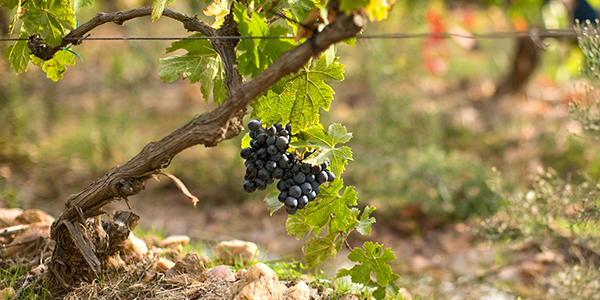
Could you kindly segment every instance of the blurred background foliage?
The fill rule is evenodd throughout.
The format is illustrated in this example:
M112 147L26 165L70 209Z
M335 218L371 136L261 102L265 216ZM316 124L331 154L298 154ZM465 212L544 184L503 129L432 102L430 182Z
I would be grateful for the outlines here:
M344 173L345 183L356 186L360 205L375 205L378 222L398 234L418 236L425 230L463 223L480 223L480 234L504 241L536 241L536 249L571 249L574 240L585 242L597 240L596 193L582 206L582 195L594 190L600 179L600 154L596 138L585 133L597 124L598 108L583 105L597 103L597 77L580 77L580 68L590 67L574 38L543 39L544 50L527 86L510 94L495 98L496 89L509 73L518 43L517 39L427 39L359 39L354 47L339 45L337 50L345 67L345 81L332 84L336 93L330 112L322 114L322 124L341 123L355 135L349 144L355 155ZM5 59L0 61L0 207L40 208L58 216L68 196L77 192L97 178L136 155L148 142L161 138L197 115L214 108L213 102L202 99L199 85L181 81L165 84L158 78L159 62L170 42L164 41L88 41L72 49L84 59L69 67L64 79L54 83L35 67L17 77ZM263 193L245 194L242 190L244 166L239 154L241 135L214 148L194 147L179 154L165 171L178 176L201 201L196 211L171 181L148 182L146 191L130 200L135 212L155 206L141 224L147 228L167 224L164 218L180 223L180 233L203 239L210 230L224 234L218 238L250 238L239 231L256 226L267 237L258 241L288 241L283 237L274 238L284 221L268 221ZM408 1L398 1L386 22L370 23L363 34L514 31L539 26L550 28L572 28L572 12L560 1L525 0L511 1ZM165 18L151 24L149 18L130 21L121 27L110 23L94 30L93 37L124 36L187 36L180 24ZM596 285L581 290L582 282L596 276L598 270L574 264L563 267L550 284L558 295L576 295L579 290L593 296ZM113 11L152 4L137 0L115 0L95 3L98 10ZM212 23L203 13L205 1L179 0L173 7ZM78 17L81 22L94 16L90 9L82 9ZM588 1L594 8L600 8L600 0ZM270 251L284 251L272 244ZM585 249L599 250L596 243ZM575 262L576 251L567 256ZM0 41L0 50L10 45ZM214 208L226 207L227 214Z
M508 71L515 41L510 39L481 39L471 46L462 45L460 41L433 39L373 39L357 41L355 49L345 45L337 47L342 63L346 65L346 81L334 85L337 95L331 110L324 118L324 123L341 122L355 135L351 144L356 156L345 174L348 184L356 185L363 205L377 204L381 216L396 217L398 207L418 203L425 214L451 221L461 221L473 216L492 214L498 207L500 198L486 184L493 166L502 171L508 188L524 187L530 182L529 175L539 166L552 166L560 176L577 175L578 170L599 173L592 166L600 164L600 158L591 146L595 142L578 138L568 132L580 129L566 118L566 104L574 97L573 80L578 78L579 52L573 41L546 39L547 49L534 79L524 92L504 101L489 120L478 110L493 95L495 86ZM54 84L35 68L19 76L15 75L4 60L0 62L0 184L5 204L28 207L37 206L57 214L66 198L115 166L128 160L150 141L159 139L193 117L214 107L201 98L198 85L190 85L186 82L162 83L157 74L159 57L163 56L168 42L89 41L73 49L84 58L66 71L65 79ZM541 1L513 1L507 14L504 2L424 1L399 1L385 22L369 24L364 34L436 32L462 29L470 32L509 31L541 21L532 15L542 15ZM259 200L260 195L247 195L239 188L243 180L243 164L238 156L239 138L218 145L217 149L193 148L179 155L166 170L181 178L202 201L201 205L225 205ZM138 18L121 27L109 23L95 30L93 36L186 36L185 30L176 22L166 19L154 23ZM96 3L101 11L112 11L146 5L150 2L131 0ZM202 12L207 3L189 0L176 3L175 8L206 19ZM150 185L152 192L144 194L144 198L162 198L158 194L174 192L174 185L165 182ZM545 19L547 23L570 26L566 13L554 13ZM78 18L85 21L94 15L91 10L82 9Z

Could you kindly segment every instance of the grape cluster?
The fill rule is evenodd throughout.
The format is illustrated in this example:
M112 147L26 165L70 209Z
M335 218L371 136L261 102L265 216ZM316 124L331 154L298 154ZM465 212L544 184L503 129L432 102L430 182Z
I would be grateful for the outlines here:
M295 152L287 152L291 135L291 124L283 126L281 123L264 128L258 120L251 120L248 124L249 134L251 138L250 147L243 148L240 154L245 161L246 170L244 188L247 193L251 193L257 190L263 190L278 178L277 188L280 192L278 198L280 202L284 203L286 210L289 214L295 214L298 209L303 209L309 202L314 200L320 191L320 185L325 182L335 180L335 175L328 170L329 162L325 162L320 165L311 165L302 162L303 158L309 157L310 153L306 152L301 159Z

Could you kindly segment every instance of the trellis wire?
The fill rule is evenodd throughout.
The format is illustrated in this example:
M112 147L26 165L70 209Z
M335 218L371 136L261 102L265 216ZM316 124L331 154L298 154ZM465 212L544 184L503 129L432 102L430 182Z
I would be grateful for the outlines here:
M355 38L359 39L446 39L453 38L476 39L503 39L529 37L535 40L543 38L577 37L581 34L574 30L564 29L539 29L535 28L530 30L522 31L491 32L479 33L454 33L450 32L438 33L418 33L414 34L406 33L398 33L371 35L360 35ZM280 37L278 36L203 36L201 37L95 37L73 38L63 38L64 40L75 41L149 41L172 40L202 40L225 39L294 39L297 37L289 36ZM28 39L20 38L0 38L0 41L25 41Z

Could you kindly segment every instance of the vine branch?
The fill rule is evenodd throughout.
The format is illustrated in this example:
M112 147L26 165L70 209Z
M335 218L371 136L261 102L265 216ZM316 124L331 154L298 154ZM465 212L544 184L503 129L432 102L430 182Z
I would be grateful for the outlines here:
M73 273L65 252L80 251L92 269L97 269L96 264L83 253L81 243L72 244L86 234L79 231L81 220L100 215L103 207L113 201L125 199L142 191L147 180L161 171L175 155L192 146L202 144L208 147L216 146L221 141L235 137L243 130L242 119L250 103L264 93L274 84L287 75L298 71L314 56L319 54L333 44L355 36L361 31L366 22L366 16L357 12L350 15L341 14L320 33L314 36L308 41L283 54L280 58L252 80L244 83L235 66L235 48L237 41L217 39L210 41L223 60L226 72L226 85L229 95L220 106L211 111L198 116L158 141L152 142L145 146L142 151L125 164L117 167L67 200L65 209L52 225L51 236L57 243L50 267L53 273L68 277L81 276ZM74 40L81 41L81 37L101 24L112 22L120 24L130 19L151 14L151 8L142 8L109 14L101 13L69 34L62 40ZM216 30L201 21L170 9L166 9L162 15L181 21L186 29L201 32L207 35L237 35L237 25L230 13L220 29Z

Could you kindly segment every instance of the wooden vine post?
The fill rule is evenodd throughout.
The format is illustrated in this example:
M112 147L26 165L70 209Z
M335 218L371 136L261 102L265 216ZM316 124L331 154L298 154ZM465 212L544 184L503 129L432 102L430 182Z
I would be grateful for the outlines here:
M69 289L82 281L90 281L105 268L121 264L118 252L122 244L139 221L139 217L131 212L118 212L108 221L101 222L102 208L110 202L127 199L143 190L147 180L160 173L177 154L190 147L201 144L211 148L224 140L237 136L243 129L242 120L250 103L256 99L282 78L299 70L311 59L334 44L357 35L366 24L366 16L360 12L346 14L333 7L337 15L336 19L306 42L285 53L266 70L248 82L244 82L236 68L236 46L239 40L211 38L211 43L223 62L226 76L225 85L229 96L217 108L196 117L160 140L146 145L141 152L126 163L117 167L67 200L64 210L51 226L51 238L57 242L49 267L53 281ZM60 47L51 47L31 38L27 44L36 56L52 55L69 44L81 44L85 39L85 35L96 27L109 22L121 25L130 19L152 15L152 7L147 7L112 13L99 13L87 23L81 25L63 37ZM231 11L220 29L215 29L196 18L165 7L163 16L179 21L187 30L202 33L208 37L225 36L240 36Z

